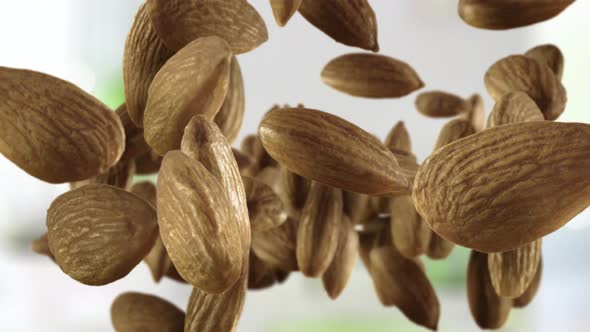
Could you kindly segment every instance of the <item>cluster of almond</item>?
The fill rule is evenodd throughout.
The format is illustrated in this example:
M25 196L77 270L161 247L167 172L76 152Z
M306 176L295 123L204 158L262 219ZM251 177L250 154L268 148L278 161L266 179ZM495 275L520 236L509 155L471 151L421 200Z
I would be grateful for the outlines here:
M344 290L359 254L384 306L397 306L412 322L436 330L440 314L439 301L419 259L424 255L436 260L446 258L456 244L473 249L467 272L468 305L481 328L500 328L512 307L526 306L536 294L541 274L541 238L564 225L590 204L590 124L552 122L564 112L567 96L561 81L563 57L557 46L545 45L499 60L485 74L485 85L496 103L486 123L482 98L476 94L466 99L440 91L421 93L416 100L417 110L428 117L456 117L443 127L431 156L420 166L412 151L409 134L401 121L394 126L384 142L335 115L302 107L276 106L263 117L257 134L245 137L239 150L231 147L239 133L244 115L244 81L235 55L253 50L267 39L266 26L254 8L244 0L149 0L139 9L125 45L124 72L126 103L114 112L72 84L38 72L0 67L0 152L31 175L51 183L71 183L72 190L56 198L47 211L47 233L32 244L35 251L50 256L67 275L86 285L104 285L123 278L143 260L157 282L166 276L194 287L185 312L161 298L137 293L124 293L112 303L112 322L117 331L235 331L248 289L262 289L282 282L296 270L308 277L321 278L327 294L334 299ZM327 85L353 96L373 98L401 98L425 86L409 64L376 53L345 54L327 63L320 76ZM270 0L276 20L282 27L296 11L339 43L378 51L376 17L367 0ZM459 14L471 25L493 29L511 28L539 22L558 14L574 1L501 0L495 1L459 1ZM157 174L157 183L132 181L135 174Z

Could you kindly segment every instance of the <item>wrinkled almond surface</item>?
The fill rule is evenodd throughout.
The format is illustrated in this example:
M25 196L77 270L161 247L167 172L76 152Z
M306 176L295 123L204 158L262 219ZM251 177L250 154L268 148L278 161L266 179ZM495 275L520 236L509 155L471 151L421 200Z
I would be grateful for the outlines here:
M487 123L487 127L491 128L500 125L514 123L537 121L541 121L545 120L543 114L534 101L526 93L520 92L511 92L504 95L497 102L489 116Z
M518 248L510 251L499 253L492 253L488 255L488 267L494 288L499 296L510 298L515 298L520 296L524 293L535 277L541 257L542 240L537 240Z
M399 150L408 152L412 152L412 146L410 136L408 131L403 121L398 121L390 131L387 136L385 140L385 145L388 149L393 150Z
M330 298L335 299L339 296L346 286L355 266L359 243L358 235L354 227L348 217L344 216L341 222L338 248L334 257L328 268L322 276L322 281L325 289Z
M252 249L256 255L258 257L267 264L273 267L277 267L286 271L293 271L298 269L296 254L296 245L297 223L293 219L289 219L278 227L269 230L265 232L257 232L252 234Z
M542 275L543 263L541 257L535 276L523 294L517 298L513 299L513 306L516 308L522 308L530 304L536 295L539 289L540 284Z
M553 72L556 75L557 79L561 81L563 75L564 67L564 57L561 51L557 46L550 44L543 44L545 45L540 45L529 50L525 53L525 55L534 59L540 63L547 65Z
M243 122L245 110L245 97L244 84L240 66L236 57L234 56L231 63L228 91L222 106L221 107L214 120L227 139L230 144L234 142L238 135Z
M415 101L416 109L424 115L435 118L442 117L452 117L467 111L471 108L471 104L463 98L453 94L441 91L428 91L430 92L425 92L418 95Z
M278 195L273 191L271 187L258 180L248 177L242 177L245 190L250 218L250 226L253 232L263 232L279 226L287 220L287 214L282 201Z
M185 316L184 312L169 302L156 296L134 292L128 292L118 296L111 305L111 318L113 326L116 332L182 332L183 330Z

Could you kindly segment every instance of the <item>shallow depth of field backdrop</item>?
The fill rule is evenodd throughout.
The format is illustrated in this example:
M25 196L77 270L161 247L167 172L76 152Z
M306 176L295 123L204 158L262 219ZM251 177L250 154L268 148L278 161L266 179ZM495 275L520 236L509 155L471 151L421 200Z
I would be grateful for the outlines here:
M462 22L456 13L456 0L369 0L377 15L381 53L406 61L414 67L426 84L424 90L441 89L467 97L476 91L484 96L488 113L493 105L484 88L483 76L488 67L498 59L513 53L522 53L537 44L551 42L560 47L565 57L564 85L568 91L569 103L560 121L590 122L590 1L578 1L555 19L527 28L497 32L474 29ZM30 252L30 241L44 233L46 209L55 197L68 189L67 185L50 185L34 179L0 155L0 331L111 331L109 309L112 301L120 292L132 290L157 294L184 308L191 288L165 278L161 284L154 284L145 264L141 264L126 278L102 288L81 285L67 276L49 259ZM239 57L246 85L246 117L239 139L255 131L262 114L275 103L303 103L307 106L336 114L381 137L399 120L404 120L412 137L415 152L421 161L431 152L439 130L445 121L423 117L415 111L413 104L416 93L401 99L372 100L347 96L322 84L319 75L323 65L336 56L361 50L336 43L297 15L283 29L275 25L268 0L250 0L265 19L269 32L269 41L256 50ZM48 73L71 81L114 108L124 100L121 67L124 42L140 0L1 0L0 5L0 66L27 68ZM384 308L378 302L370 279L359 261L347 288L338 300L332 302L325 294L320 280L306 279L294 273L285 284L261 291L250 292L239 328L243 332L283 332L420 331L394 308ZM590 275L590 208L563 228L546 237L543 244L543 278L540 291L532 304L523 310L514 309L503 331L587 331L589 325ZM448 259L440 262L426 261L427 270L441 301L440 331L475 331L477 327L470 316L465 293L465 274L468 251L458 247Z

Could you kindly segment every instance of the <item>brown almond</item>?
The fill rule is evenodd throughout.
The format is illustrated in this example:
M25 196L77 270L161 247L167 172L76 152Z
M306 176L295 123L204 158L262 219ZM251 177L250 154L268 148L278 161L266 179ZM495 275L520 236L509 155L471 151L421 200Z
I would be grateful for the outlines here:
M233 154L241 174L243 172L251 166L254 162L253 158L237 149L233 148L232 149Z
M260 259L270 266L278 268L287 271L293 271L298 270L296 251L297 242L296 244L297 223L294 219L289 219L278 227L269 230L265 232L257 232L252 234L252 250Z
M426 253L428 257L434 260L441 260L446 258L450 255L454 248L455 244L441 237L437 234L431 231L431 236L428 248Z
M391 149L390 151L394 156L399 165L401 172L408 181L410 183L412 183L418 170L420 165L418 164L416 156L413 153L400 150Z
M145 141L143 133L143 129L138 127L131 119L125 103L122 103L115 111L121 121L125 134L125 147L123 155L121 156L120 161L127 161L132 160L150 150L149 145Z
M125 136L121 122L116 115L105 105L73 84L49 75L33 71L0 67L0 153L30 175L50 183L61 183L79 181L104 173L120 159L125 146Z
M416 99L415 102L416 109L422 114L426 116L435 118L446 117L452 117L460 114L466 112L471 109L471 104L463 98L453 94L441 91L430 91L419 94Z
M225 41L217 37L204 37L191 42L172 57L160 70L154 78L150 87L144 118L144 135L147 143L159 154L163 155L168 151L179 148L184 129L192 117L200 114L206 116L209 120L213 119L222 106L228 89L231 58L231 50Z
M338 248L334 257L328 268L322 276L322 280L324 288L331 299L335 299L339 296L346 286L355 266L359 243L358 235L354 227L348 217L344 216L341 223Z
M502 327L508 318L512 305L512 300L498 296L495 291L490 278L490 274L488 268L488 255L472 249L467 269L467 295L469 307L473 318L479 327L483 329L497 329Z
M248 290L258 290L267 288L275 284L276 278L275 269L267 264L255 255L253 251L250 252L248 279Z
M178 51L194 40L202 37L216 36L225 40L230 46L233 53L238 54L253 50L268 39L268 34L266 26L262 18L253 6L245 0L148 0L147 3L149 7L153 25L159 36L170 49Z
M273 14L276 22L279 26L284 27L290 19L298 10L303 0L270 0L270 4L272 8Z
M370 195L355 193L356 192L343 191L343 211L350 219L353 224L363 224L367 222L377 216L377 212L373 210L370 201Z
M402 196L397 196L391 199L391 230L393 243L401 254L408 258L414 258L427 252L432 232L426 223L416 211L410 195L404 195Z
M327 270L335 255L338 247L342 216L342 191L316 182L312 182L307 199L302 211L297 232L297 242L296 255L299 268L304 275L310 277L319 277Z
M536 273L541 257L541 240L539 239L516 249L510 251L498 253L492 253L488 255L488 266L493 286L499 296L510 298L516 298L522 295L527 289L535 277Z
M158 172L161 166L162 160L164 158L151 149L149 151L135 158L135 171L137 175L150 175Z
M250 219L250 225L252 232L263 232L278 227L287 220L287 214L282 201L279 196L275 193L271 187L256 179L248 177L242 177L245 191Z
M143 118L148 96L148 91L153 78L174 52L166 47L153 28L147 4L143 3L140 7L136 15L125 44L123 59L123 76L127 113L128 111L131 120L136 126L143 127Z
M386 138L384 143L387 148L391 150L399 150L407 152L411 152L412 150L411 139L408 131L403 121L398 121L395 126L391 129Z
M367 0L325 0L321 1L311 0L303 0L299 8L300 14L309 22L321 31L336 41L343 44L370 50L375 52L379 51L377 35L377 24L375 14L372 8Z
M536 295L538 291L540 284L541 280L543 263L541 257L535 276L523 294L517 298L513 300L513 306L516 308L522 308L530 304Z
M258 135L251 134L244 138L241 144L241 150L246 154L253 158L254 162L252 166L244 172L244 175L254 177L263 169L270 166L276 166L276 162L268 153L265 149Z
M545 45L540 45L529 50L524 54L527 56L534 59L540 63L547 65L553 72L556 76L558 80L562 81L564 66L564 57L561 51L557 46L550 44L543 44Z
M95 177L85 180L70 183L71 189L75 189L85 185L93 183L96 184L104 184L114 186L123 189L127 189L130 187L133 180L133 176L135 175L135 162L133 159L128 161L120 161L112 167L106 172Z
M563 113L567 100L567 95L565 89L557 77L547 65L540 63L536 60L527 56L521 55L512 55L498 61L489 68L485 75L484 81L489 94L497 101L507 93L515 91L520 91L529 95L536 103L543 113L546 120L555 120Z
M316 110L299 108L273 110L264 117L259 128L259 135L264 147L272 157L293 172L310 179L338 188L361 193L372 194L402 193L409 191L409 183L403 175L395 158L382 143L370 134L353 124L336 116Z
M321 73L322 81L327 85L339 91L353 96L371 98L397 98L405 96L423 87L424 85L417 73L411 66L404 62L384 55L364 53L353 53L340 56L330 61L324 68Z
M55 259L49 248L48 237L47 232L40 237L36 239L32 242L31 247L32 251L40 255L43 255L55 260Z
M158 220L162 239L170 258L183 279L209 293L218 294L226 290L236 283L242 270L242 260L243 252L238 225L226 192L221 183L199 162L179 151L171 151L165 155L158 178L157 188L158 192L157 198Z
M559 14L575 1L575 0L498 0L491 1L487 0L460 0L458 9L460 17L468 24L474 27L479 28L495 30L503 30L527 26L551 19Z
M152 182L148 181L144 181L133 184L129 191L144 199L155 207L156 207L157 203L156 198L157 193L156 190L156 186Z
M508 93L498 100L489 116L487 123L487 127L489 128L505 124L536 121L545 121L543 114L534 101L525 93L516 91Z
M470 122L466 120L458 118L450 121L445 124L439 133L439 135L435 144L434 151L436 151L445 146L458 140L469 136L474 134L475 130Z
M111 306L111 318L113 326L116 332L132 332L136 331L151 332L183 332L185 316L184 312L171 303L156 296L134 292L128 292L120 295L115 299Z
M234 55L232 58L230 70L228 91L222 106L221 107L214 120L227 139L230 144L234 142L238 135L243 122L245 110L245 97L244 84L241 70L237 59Z
M545 121L504 125L486 130L446 146L434 152L420 168L414 183L413 199L417 210L438 234L454 243L484 252L498 252L511 250L544 236L561 227L590 204L590 125L577 123L557 123Z
M104 285L125 277L148 253L156 240L157 232L157 219L156 212L150 204L136 195L115 187L99 184L90 184L61 195L53 201L47 212L48 239L50 250L61 269L72 278L87 285Z
M434 289L420 265L413 260L405 258L399 254L395 248L391 246L373 248L370 253L371 275L373 279L374 286L380 301L385 306L397 306L404 315L413 322L417 324L436 331L440 314L440 305Z
M153 247L144 260L150 270L152 277L155 282L160 282L163 277L169 272L173 265L171 260L162 241L161 236L158 235L158 237Z
M310 180L303 177L292 172L287 167L281 167L281 182L284 193L285 204L289 215L293 216L298 218L306 200L309 190L311 184Z
M484 129L485 125L486 116L485 112L484 103L482 97L478 94L474 94L466 100L470 103L470 107L465 113L461 114L461 118L465 119L471 123L476 132L478 132Z

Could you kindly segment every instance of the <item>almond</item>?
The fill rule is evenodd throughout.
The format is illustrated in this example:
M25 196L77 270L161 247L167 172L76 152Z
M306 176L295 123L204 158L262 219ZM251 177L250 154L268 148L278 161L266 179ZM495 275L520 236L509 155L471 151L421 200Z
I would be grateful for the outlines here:
M533 279L523 294L517 298L513 299L513 306L516 308L522 308L526 306L533 300L537 293L540 285L541 280L543 263L542 264L542 257L539 262L537 270Z
M416 109L422 114L426 116L435 118L455 116L470 110L472 106L468 101L456 95L441 91L428 91L430 92L425 92L418 95L415 101Z
M427 252L432 232L426 223L416 211L410 195L404 195L395 197L391 199L391 230L393 243L402 255L408 258L413 258L418 256Z
M527 56L534 59L540 63L548 66L553 72L556 75L557 79L561 81L562 79L564 67L564 57L561 51L557 46L550 44L543 44L545 45L540 45L529 50L524 54Z
M407 152L411 152L412 148L411 139L408 131L403 121L399 121L390 131L387 136L384 143L386 147L390 150L399 150Z
M253 232L263 232L279 226L287 220L287 214L282 201L278 195L269 186L258 180L248 177L242 177L243 181L247 200L248 210L250 218L250 227Z
M122 189L127 189L130 187L133 180L133 176L135 175L135 162L133 159L128 161L120 161L112 167L106 172L95 177L85 180L70 183L70 187L73 189L78 188L87 184L95 183L96 184L105 184L121 188Z
M32 242L31 247L32 251L40 255L43 255L55 260L55 259L49 248L48 237L47 232L40 237L36 239Z
M322 280L324 288L331 299L335 299L339 296L346 286L355 266L359 243L358 235L354 227L348 217L344 216L341 223L338 248L334 257L328 268L322 276Z
M484 103L482 97L478 94L474 94L466 100L470 103L470 107L465 113L461 114L461 118L465 119L471 123L476 132L483 130L485 126L485 116L486 116L485 112Z
M487 123L487 127L491 128L500 125L514 123L537 121L543 121L544 117L543 114L534 101L526 93L520 92L511 92L506 94L499 100L497 102L489 116Z
M228 91L222 106L221 107L214 120L227 139L230 144L234 142L238 135L243 122L245 110L245 97L244 84L240 66L236 57L232 57L230 70Z
M135 158L135 171L137 175L150 175L158 172L161 166L162 160L163 158L153 150L150 150L143 154Z
M137 127L135 123L131 119L125 103L122 103L115 111L121 121L125 134L125 147L124 152L119 161L129 161L149 151L150 147L145 141L142 128Z
M500 253L492 253L488 255L488 266L493 286L499 296L510 298L517 298L523 294L536 276L536 272L541 258L541 240L537 240L513 250Z
M428 257L434 260L441 260L446 258L450 255L454 248L455 244L441 237L437 233L431 232L430 242L429 243L428 248L426 253Z
M287 271L291 271L298 270L296 251L297 241L296 243L297 223L294 219L289 219L278 227L269 230L265 232L257 232L252 234L252 250L261 260L270 266L278 268Z
M277 24L282 27L285 26L292 16L296 13L300 6L303 0L270 0L270 5L271 5L274 17Z
M172 332L182 332L183 330L185 316L184 312L169 302L156 296L133 292L128 292L118 296L111 305L111 317L114 328L116 332L131 332L135 331L154 332L159 332L163 331Z

